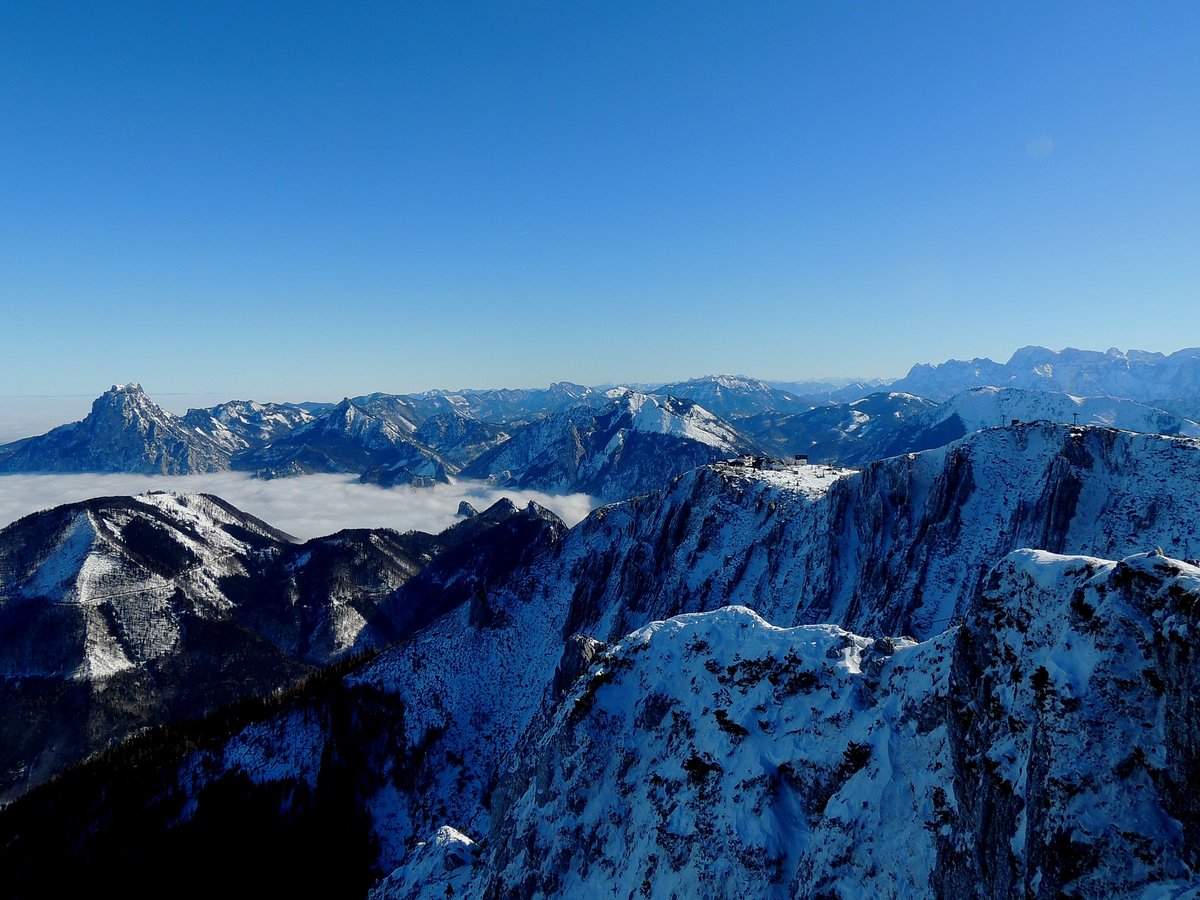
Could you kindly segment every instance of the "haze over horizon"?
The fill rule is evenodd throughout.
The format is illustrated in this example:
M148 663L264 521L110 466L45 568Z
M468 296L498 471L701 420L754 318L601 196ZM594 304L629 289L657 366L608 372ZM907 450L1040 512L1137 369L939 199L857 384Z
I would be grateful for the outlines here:
M950 4L856 8L769 3L751 8L662 4L436 6L209 4L192 8L137 2L115 6L7 5L0 13L0 166L0 291L6 316L0 344L0 394L92 395L118 378L140 379L157 396L184 393L294 400L447 387L667 381L726 371L785 381L825 375L896 378L918 361L1007 356L1020 346L1169 349L1164 335L1198 333L1200 136L1195 4L1022 4L986 9Z

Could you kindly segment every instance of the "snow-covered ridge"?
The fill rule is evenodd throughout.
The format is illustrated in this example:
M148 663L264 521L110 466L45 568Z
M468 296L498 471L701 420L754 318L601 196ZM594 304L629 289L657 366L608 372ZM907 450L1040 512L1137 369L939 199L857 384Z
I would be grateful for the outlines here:
M1008 424L1009 420L1034 421L1042 420L1070 424L1100 425L1131 431L1192 437L1200 437L1200 424L1172 413L1131 400L1109 397L1079 397L1064 393L1007 388L983 387L962 393L921 417L921 426L933 427L956 415L966 432Z
M131 498L112 498L68 506L27 517L0 532L0 614L15 612L19 603L47 604L45 615L77 617L84 630L83 644L74 644L69 628L50 647L24 648L21 633L0 656L4 676L58 676L72 670L76 679L92 679L144 664L174 651L180 638L180 616L223 617L231 607L224 585L226 579L247 577L247 563L263 552L278 553L283 546L282 535L206 496L157 493Z
M631 392L623 398L632 420L632 429L636 431L680 437L699 442L733 454L741 439L735 430L699 405L679 401L673 398Z
M1187 773L1197 762L1194 738L1200 725L1188 692L1197 682L1193 644L1200 598L1200 568L1152 554L1136 555L1119 563L1022 549L997 566L980 605L960 627L925 642L860 637L833 626L774 627L750 610L734 607L652 623L610 647L561 701L552 717L526 735L496 791L491 826L483 835L443 828L378 888L375 897L441 897L451 882L457 897L689 895L947 897L1075 892L1085 896L1173 896L1194 884L1195 808Z
M628 617L630 591L636 591L637 609L661 618L722 603L742 603L781 623L832 621L856 631L930 635L962 615L969 600L980 592L990 562L1021 545L1110 557L1125 555L1151 543L1185 558L1200 555L1200 500L1190 486L1200 479L1200 444L1194 440L1043 423L985 430L940 449L879 461L856 471L792 465L775 471L722 464L685 475L660 495L596 512L571 534L559 573L541 575L575 596L573 619L597 624L603 638L626 632L640 624Z
M628 391L599 408L578 405L518 429L508 441L481 455L461 472L464 477L491 478L494 482L557 492L584 492L611 501L658 489L676 475L700 465L744 453L754 448L729 425L692 401Z
M190 410L184 418L202 430L206 428L216 436L227 434L232 438L231 447L232 452L268 442L314 419L313 413L301 407L291 404L260 403L255 401L231 401L209 409L199 410Z

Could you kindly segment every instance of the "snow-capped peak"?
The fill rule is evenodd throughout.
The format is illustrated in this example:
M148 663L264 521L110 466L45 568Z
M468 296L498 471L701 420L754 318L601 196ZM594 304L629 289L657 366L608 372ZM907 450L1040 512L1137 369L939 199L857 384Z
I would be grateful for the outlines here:
M689 401L682 401L673 397L632 392L620 400L632 416L632 427L634 431L683 437L714 447L727 449L733 454L739 439L735 431L703 407Z

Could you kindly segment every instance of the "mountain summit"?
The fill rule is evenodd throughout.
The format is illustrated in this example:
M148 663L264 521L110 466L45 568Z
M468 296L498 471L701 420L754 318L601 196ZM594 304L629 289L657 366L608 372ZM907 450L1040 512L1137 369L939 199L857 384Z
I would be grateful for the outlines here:
M229 468L229 452L212 438L187 424L149 399L138 382L113 386L93 402L91 412L82 421L61 426L41 436L28 438L0 448L0 472L126 472L170 475L221 471Z
M559 412L516 431L508 441L481 455L463 471L463 475L547 491L585 492L612 501L656 489L677 475L705 464L753 451L753 447L731 425L692 401L667 396L628 392L599 409L581 405Z
M728 419L773 412L801 412L809 408L799 397L759 380L737 375L724 374L707 376L663 385L657 389L656 393L693 401L719 416Z

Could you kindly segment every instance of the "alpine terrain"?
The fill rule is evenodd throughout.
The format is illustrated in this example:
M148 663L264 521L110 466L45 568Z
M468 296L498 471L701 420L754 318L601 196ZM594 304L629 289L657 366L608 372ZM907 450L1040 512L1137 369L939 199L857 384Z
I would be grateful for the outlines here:
M324 405L236 402L175 417L151 404L135 385L112 389L82 422L0 448L4 471L191 471L232 467L266 476L345 471L384 484L486 479L492 486L589 493L605 502L571 529L537 504L460 505L457 523L440 534L355 529L301 542L212 495L163 492L93 499L31 514L0 531L0 889L4 896L229 892L392 898L885 897L1200 897L1200 659L1200 426L1195 419L1197 355L1024 349L1003 365L984 360L917 367L891 386L831 384L803 396L745 377L713 376L652 388L553 386L546 390L370 394Z

